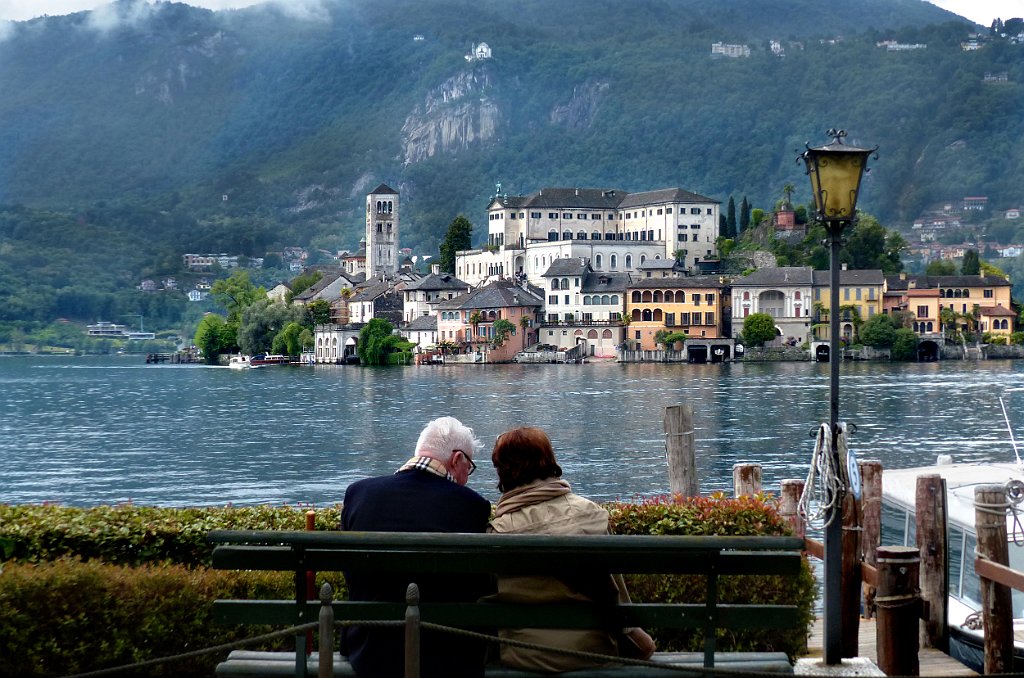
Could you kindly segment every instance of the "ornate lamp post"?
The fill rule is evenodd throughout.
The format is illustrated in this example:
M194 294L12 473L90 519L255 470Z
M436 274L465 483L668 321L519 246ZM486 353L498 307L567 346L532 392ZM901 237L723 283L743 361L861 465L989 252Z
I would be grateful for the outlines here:
M844 144L845 130L830 129L827 134L834 137L833 142L821 147L809 147L801 155L810 178L816 218L825 224L830 245L830 417L832 468L841 469L838 449L839 397L839 303L840 269L839 258L843 231L855 221L855 212L861 181L868 159L877 149L858 148ZM829 665L841 664L841 645L842 517L843 485L835 484L838 496L824 497L829 506L824 537L824 619L824 662Z

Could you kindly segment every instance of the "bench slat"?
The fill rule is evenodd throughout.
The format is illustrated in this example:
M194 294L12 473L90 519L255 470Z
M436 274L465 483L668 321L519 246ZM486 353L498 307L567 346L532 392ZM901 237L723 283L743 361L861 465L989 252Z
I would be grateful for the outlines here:
M420 607L422 621L454 626L472 627L592 628L620 628L634 626L649 628L703 628L707 608L701 604L633 604L604 608L589 604L442 603L423 603ZM758 629L791 628L799 625L799 611L795 605L740 605L720 604L716 606L717 622L715 626L736 629ZM296 623L296 606L293 601L235 600L221 600L214 603L214 618L220 624L259 624L278 625ZM333 605L336 620L403 620L406 606L399 603L336 601ZM320 603L311 601L305 607L305 620L315 620L319 612Z
M797 551L727 551L720 553L710 548L682 553L659 549L652 551L626 551L616 548L578 550L521 552L512 548L483 550L455 549L438 552L398 549L381 549L368 552L354 548L296 550L281 546L223 545L215 548L211 565L216 569L290 571L306 569L319 571L402 572L438 573L554 574L583 571L594 572L594 562L600 562L602 570L615 573L700 574L736 575L741 574L776 575L795 575L801 570L802 557ZM621 538L612 536L605 545Z

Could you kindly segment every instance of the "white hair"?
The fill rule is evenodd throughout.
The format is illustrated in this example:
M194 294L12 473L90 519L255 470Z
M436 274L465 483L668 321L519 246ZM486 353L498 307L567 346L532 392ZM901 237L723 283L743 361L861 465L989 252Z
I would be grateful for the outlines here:
M454 450L460 450L471 458L475 457L475 451L481 446L481 442L475 437L472 429L464 425L456 418L448 416L435 419L429 422L421 432L416 445L415 456L424 456L436 459L444 463L448 463Z

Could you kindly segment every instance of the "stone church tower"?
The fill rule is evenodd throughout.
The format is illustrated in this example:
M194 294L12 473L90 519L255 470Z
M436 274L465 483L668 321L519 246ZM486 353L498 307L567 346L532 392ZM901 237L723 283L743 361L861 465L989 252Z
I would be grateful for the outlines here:
M399 193L385 184L381 184L366 197L366 273L367 279L385 274L396 274L399 267Z

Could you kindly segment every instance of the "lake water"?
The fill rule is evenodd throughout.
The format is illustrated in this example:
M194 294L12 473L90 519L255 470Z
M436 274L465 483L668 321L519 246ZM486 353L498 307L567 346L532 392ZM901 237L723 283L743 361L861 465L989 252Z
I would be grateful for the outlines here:
M114 357L0 357L0 503L54 502L82 506L121 502L168 506L274 503L327 505L341 500L347 484L362 477L391 472L410 455L421 426L434 416L454 415L473 427L486 446L470 485L493 501L499 497L488 454L496 436L510 427L529 423L549 431L566 477L580 494L599 500L658 494L668 491L662 422L665 406L690 401L694 404L701 491L731 490L731 468L737 461L762 463L766 488L777 490L780 479L805 477L812 450L811 430L828 416L828 364L798 363L699 365L622 364L465 366L380 368L343 366L281 367L242 371L202 366L146 365L142 356ZM849 363L842 368L840 418L858 425L850 444L860 458L879 459L889 467L931 464L939 453L951 453L959 460L1009 460L1014 456L997 396L1022 382L1024 361L948 362L920 364ZM1017 438L1024 438L1024 392L1005 395Z

